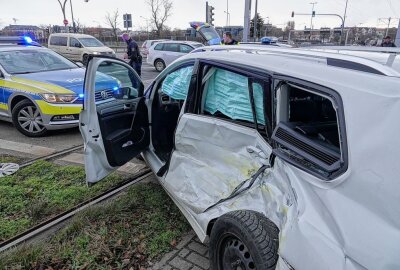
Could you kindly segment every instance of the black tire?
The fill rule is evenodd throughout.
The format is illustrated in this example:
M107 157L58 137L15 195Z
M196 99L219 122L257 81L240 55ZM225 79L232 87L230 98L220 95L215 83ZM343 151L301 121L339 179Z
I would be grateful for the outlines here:
M24 99L16 104L12 110L12 121L17 130L23 134L29 137L40 137L45 135L49 131L44 127L40 112L38 109L34 104L34 103L27 99ZM26 113L30 114L29 113L29 111L32 111L32 119L29 117L22 114ZM35 122L35 124L32 123L32 130L30 131L31 123L24 127L24 123L30 122ZM36 110L38 115L35 117ZM22 120L22 118L30 118L26 119Z
M211 269L214 270L254 269L263 270L271 270L275 269L278 258L279 236L279 230L272 222L259 213L252 211L242 211L242 210L225 214L217 220L212 229L210 239L210 249L209 249Z
M154 63L154 65L155 69L159 72L161 72L165 69L166 65L164 61L161 59L156 59Z
M87 66L89 58L89 55L85 54L84 54L82 58L82 62L84 66Z

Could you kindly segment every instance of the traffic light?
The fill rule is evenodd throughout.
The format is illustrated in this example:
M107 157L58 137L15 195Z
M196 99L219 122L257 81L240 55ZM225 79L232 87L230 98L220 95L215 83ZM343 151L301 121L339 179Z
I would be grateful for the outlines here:
M295 14L294 11L292 11L291 16L293 18Z
M206 2L206 22L212 25L214 25L214 19L215 21L214 17L215 13L214 12L215 8L212 6L207 3L209 2Z
M312 17L315 17L316 13L315 11L312 11Z

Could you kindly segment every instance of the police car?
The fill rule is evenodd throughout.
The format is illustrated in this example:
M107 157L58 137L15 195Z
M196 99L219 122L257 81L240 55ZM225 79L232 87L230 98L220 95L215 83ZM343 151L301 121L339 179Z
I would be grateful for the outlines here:
M1 37L0 42L0 119L12 122L19 131L28 137L37 137L45 135L48 131L76 127L79 122L79 114L82 108L83 94L83 84L85 73L84 69L49 49L40 46L29 37ZM111 98L110 91L119 91L120 82L115 78L99 74L102 91L98 92L98 100Z

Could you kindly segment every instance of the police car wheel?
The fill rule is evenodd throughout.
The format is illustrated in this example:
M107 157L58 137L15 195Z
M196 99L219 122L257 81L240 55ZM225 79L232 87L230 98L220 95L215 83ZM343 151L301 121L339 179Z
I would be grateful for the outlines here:
M14 125L17 129L19 131L23 134L30 137L39 137L44 135L48 132L44 125L42 117L39 110L31 101L26 99L27 100L23 100L16 104L12 111L12 120Z
M155 67L158 72L160 72L164 70L166 66L163 60L159 59L157 59L154 64Z

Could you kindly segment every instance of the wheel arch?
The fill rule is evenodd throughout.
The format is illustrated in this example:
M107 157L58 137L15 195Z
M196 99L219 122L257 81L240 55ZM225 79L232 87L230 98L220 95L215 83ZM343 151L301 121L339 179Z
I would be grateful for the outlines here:
M12 112L12 111L16 104L23 100L28 100L30 101L40 110L39 106L37 104L29 95L22 93L14 93L9 99L8 104L10 115Z
M161 60L164 64L165 65L166 65L165 61L160 57L156 57L153 62L154 67L155 65L157 61L157 60Z
M259 214L261 217L274 224L278 230L279 232L280 230L280 229L278 225L272 220L265 215L265 213L252 209L238 209L234 210L226 212L215 218L210 219L207 225L206 230L206 236L210 237L213 228L218 219L222 217L224 215L240 211L244 211L253 212Z

